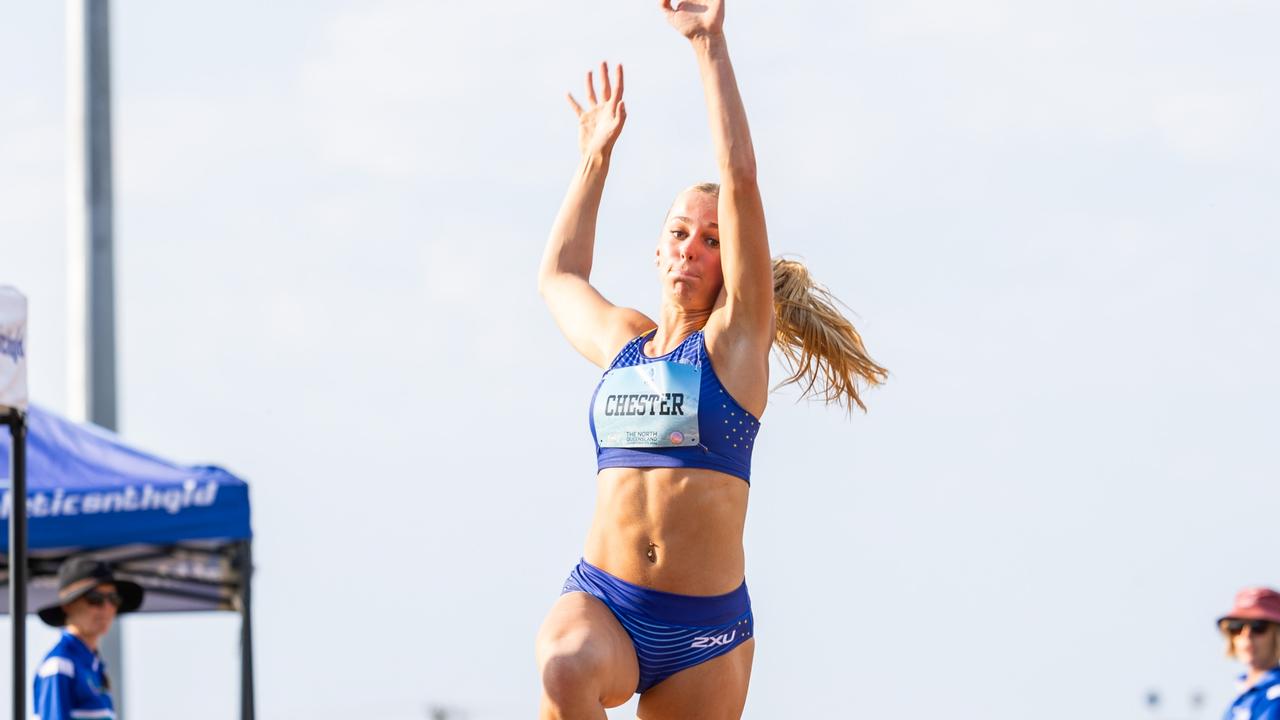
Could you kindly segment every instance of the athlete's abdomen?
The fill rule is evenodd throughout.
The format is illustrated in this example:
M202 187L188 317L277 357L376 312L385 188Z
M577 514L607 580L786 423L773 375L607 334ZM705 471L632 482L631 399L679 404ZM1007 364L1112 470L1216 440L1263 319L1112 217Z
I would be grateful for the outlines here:
M712 470L689 468L607 468L598 473L597 507L585 549L586 561L626 581L654 589L687 595L717 595L732 591L743 582L744 564L742 541L749 486L738 478Z

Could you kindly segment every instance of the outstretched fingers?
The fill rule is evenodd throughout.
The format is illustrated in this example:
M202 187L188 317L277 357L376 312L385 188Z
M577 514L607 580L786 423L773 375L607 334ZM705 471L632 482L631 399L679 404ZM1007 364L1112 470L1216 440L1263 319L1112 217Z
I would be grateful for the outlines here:
M566 93L566 98L569 103L577 116L581 116L583 111L582 107L574 98L571 93Z
M605 102L610 102L612 95L612 91L607 62L601 62L600 68L602 85L602 97Z
M611 80L607 62L602 62L600 66L601 78L601 97L605 103L610 104L612 111L617 114L619 104L622 99L624 87L624 71L622 65L618 64L615 71L615 79ZM591 108L599 104L601 100L597 96L593 71L587 71L585 80L586 90L586 98ZM567 93L566 98L577 116L581 117L585 111L582 105L578 103L571 93Z
M620 62L616 67L616 90L613 97L613 101L616 106L620 104L622 99L624 88L624 73L622 64Z

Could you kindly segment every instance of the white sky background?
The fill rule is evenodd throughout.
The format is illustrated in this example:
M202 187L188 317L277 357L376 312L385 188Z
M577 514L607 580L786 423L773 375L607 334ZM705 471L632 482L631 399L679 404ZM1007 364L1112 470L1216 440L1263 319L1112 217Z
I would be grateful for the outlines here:
M1204 689L1211 718L1228 702L1234 673L1211 626L1241 584L1280 583L1275 557L1280 273L1278 5L1260 0L1004 1L884 0L803 5L730 1L728 34L754 133L774 252L797 253L857 314L870 349L894 374L857 418L775 394L755 458L747 564L760 637L747 718L940 717L987 720L1147 717L1141 697L1152 686L1170 695L1169 718L1186 716L1188 694ZM657 294L650 258L663 213L678 188L714 175L694 59L651 2L585 4L405 2L172 3L120 0L112 4L122 431L129 441L177 460L221 463L250 481L254 505L258 698L261 718L423 718L428 702L465 709L470 720L533 717L538 690L532 636L580 552L594 499L586 407L598 374L561 340L534 290L538 255L576 160L574 119L561 96L600 58L626 61L628 117L601 214L596 281L611 299L654 311ZM0 277L29 295L31 385L37 402L66 409L65 9L48 1L9 7L0 35ZM126 623L130 720L229 718L236 709L238 623L232 616L138 617ZM52 640L32 621L34 659Z

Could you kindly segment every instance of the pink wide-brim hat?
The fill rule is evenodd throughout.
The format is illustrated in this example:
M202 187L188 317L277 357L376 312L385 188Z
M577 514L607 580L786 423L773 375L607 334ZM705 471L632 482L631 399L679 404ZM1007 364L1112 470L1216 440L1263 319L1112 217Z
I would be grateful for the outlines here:
M1280 592L1264 587L1250 587L1239 591L1236 596L1234 605L1229 613L1219 618L1218 623L1228 619L1251 620L1263 620L1280 623Z

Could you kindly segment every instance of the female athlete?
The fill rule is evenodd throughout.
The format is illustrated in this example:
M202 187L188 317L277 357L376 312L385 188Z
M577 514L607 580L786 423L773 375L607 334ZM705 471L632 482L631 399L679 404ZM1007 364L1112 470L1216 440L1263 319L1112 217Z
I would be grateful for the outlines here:
M703 86L720 183L695 185L679 193L667 214L654 256L661 290L661 307L655 318L608 302L590 283L597 215L613 149L626 120L623 67L601 66L599 86L589 72L585 107L569 96L579 121L580 162L554 224L539 272L539 290L566 339L586 358L606 370L592 401L590 419L598 455L597 504L583 555L538 633L537 655L543 686L541 718L596 718L640 692L638 715L646 720L741 717L756 643L744 572L743 537L752 451L769 390L769 352L775 343L796 372L788 379L831 402L863 407L857 384L880 384L887 372L868 358L858 333L798 262L771 259L751 137L723 32L724 0L702 0L701 4L663 0L661 8L670 24L691 42Z

